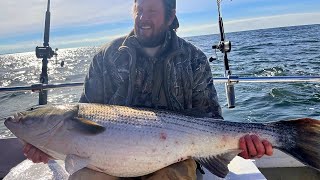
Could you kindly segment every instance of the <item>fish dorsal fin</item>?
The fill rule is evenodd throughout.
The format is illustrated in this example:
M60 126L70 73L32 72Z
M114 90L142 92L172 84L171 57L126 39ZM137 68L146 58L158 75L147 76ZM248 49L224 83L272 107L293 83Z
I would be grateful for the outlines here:
M84 168L89 164L90 160L89 158L86 158L71 154L68 154L65 160L65 168L67 172L71 175L80 170Z
M195 158L196 160L213 174L217 176L222 178L226 177L229 172L228 165L234 157L236 157L242 150L237 149L235 150L231 150L223 154L215 155L217 156L212 156L205 158Z
M101 133L104 131L105 131L105 127L102 126L90 120L89 120L82 118L74 117L73 120L75 123L75 127L72 127L75 129L83 133L87 134L91 134L93 135Z

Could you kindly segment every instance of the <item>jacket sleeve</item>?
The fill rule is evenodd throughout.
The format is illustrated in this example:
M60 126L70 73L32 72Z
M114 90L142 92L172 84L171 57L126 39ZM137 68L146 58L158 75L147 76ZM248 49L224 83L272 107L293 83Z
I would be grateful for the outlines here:
M80 98L79 102L84 103L103 103L104 101L104 96L103 77L103 70L102 66L103 58L101 50L99 53L94 56L93 60L90 65L88 72L85 78L84 87L82 94Z
M193 108L200 109L201 111L205 111L209 117L217 118L222 119L222 115L221 108L219 104L216 90L213 83L213 78L209 64L206 56L202 51L198 50L197 51L194 56L193 67L194 74L193 77L192 98L192 102Z

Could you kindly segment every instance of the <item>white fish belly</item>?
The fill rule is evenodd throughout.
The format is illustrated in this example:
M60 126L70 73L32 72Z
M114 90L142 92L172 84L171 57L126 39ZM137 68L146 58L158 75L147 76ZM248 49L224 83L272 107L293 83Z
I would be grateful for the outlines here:
M186 159L190 157L194 154L196 145L191 136L187 134L176 133L171 131L160 129L149 129L146 131L141 131L135 132L137 129L126 129L124 132L116 128L114 129L107 129L105 133L101 134L96 137L87 137L81 141L86 141L80 144L88 144L87 149L87 155L91 160L90 166L94 167L98 170L114 176L125 177L132 177L145 175L156 171L169 165Z

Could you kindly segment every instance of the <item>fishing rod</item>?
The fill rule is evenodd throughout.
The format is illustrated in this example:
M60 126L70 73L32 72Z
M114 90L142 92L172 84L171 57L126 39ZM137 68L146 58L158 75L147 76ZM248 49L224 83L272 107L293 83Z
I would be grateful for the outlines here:
M215 83L225 83L225 87L228 106L228 108L235 108L235 92L234 85L241 82L252 83L281 83L286 82L284 83L293 82L320 82L320 76L286 76L264 77L240 77L233 75L232 74L229 65L228 53L231 52L231 43L230 41L226 41L223 22L223 19L221 15L221 4L222 0L217 0L218 12L219 21L220 39L221 39L218 45L213 45L212 47L215 51L216 52L218 50L223 53L224 57L223 59L224 61L225 72L224 77L220 77L214 78L213 79ZM208 60L212 62L217 59L217 54L216 57L212 57Z
M223 19L221 15L221 1L223 0L217 0L218 12L219 21L220 39L221 37L219 44L217 45L213 45L212 47L215 51L218 50L222 52L224 56L224 61L225 75L224 73L225 78L229 79L232 78L237 78L236 76L232 76L232 74L229 65L228 53L232 52L231 51L231 43L230 41L226 41L225 34L224 30ZM228 104L228 108L235 108L235 96L234 83L231 81L226 81L225 83L226 95ZM212 62L218 58L214 58L212 57L208 60L211 62Z
M48 84L48 59L50 59L54 56L58 56L56 52L58 50L57 48L54 52L50 46L49 47L50 29L50 15L51 17L50 8L50 0L48 0L47 7L47 9L45 17L44 39L44 42L42 47L36 47L36 57L40 59L42 59L42 69L40 77L40 83L43 84ZM39 105L42 105L47 104L48 91L46 90L41 90L39 93Z

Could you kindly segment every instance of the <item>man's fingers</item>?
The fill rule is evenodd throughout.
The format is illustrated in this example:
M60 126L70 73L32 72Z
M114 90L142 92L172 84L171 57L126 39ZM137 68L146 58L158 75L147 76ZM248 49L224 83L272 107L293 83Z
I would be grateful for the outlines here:
M265 153L266 152L265 148L263 144L259 138L259 137L255 135L251 135L251 138L254 144L257 154L257 156L256 154L257 158L261 158Z
M252 139L250 135L247 135L243 138L245 138L245 140L248 151L249 156L252 158L252 157L256 157L257 155L257 151Z
M263 140L261 141L259 137L256 135L249 135L249 134L239 139L239 148L244 151L242 152L238 155L246 159L255 158L260 158L265 154L269 156L273 155L273 149L272 145L269 141L265 140Z
M50 159L48 157L44 157L42 161L43 163L47 164Z
M238 155L244 158L245 159L249 159L250 158L248 154L247 146L246 145L245 138L243 137L241 138L240 138L239 142L239 146L241 150L244 150Z
M48 163L48 161L49 161L51 157L45 153L35 147L30 144L27 143L23 148L23 152L24 154L27 158L35 163L41 163L39 162Z
M33 157L35 153L36 149L33 147L31 148L30 148L26 155L29 160L33 160Z
M44 159L41 153L39 155L39 162L37 163L43 162L44 163L43 159Z
M40 157L39 161L45 164L47 164L49 160L48 156L44 153L42 151L39 156L40 156Z
M41 151L40 157L41 155L41 162L45 163L46 164L47 164L50 158L51 157L46 154L42 152Z
M273 149L272 145L269 141L265 140L263 140L262 143L264 146L265 150L265 154L269 156L272 156L273 154Z
M29 151L32 146L33 145L28 144L25 144L24 148L23 146L23 152L26 157Z
M39 162L48 163L48 161L49 161L51 157L45 153L35 147L30 144L26 144L23 148L23 152L24 154L27 158L35 163L41 163Z
M41 154L40 156L41 152L42 151L40 151L37 149L36 149L34 154L33 155L32 159L31 160L35 163L40 163L41 161Z

